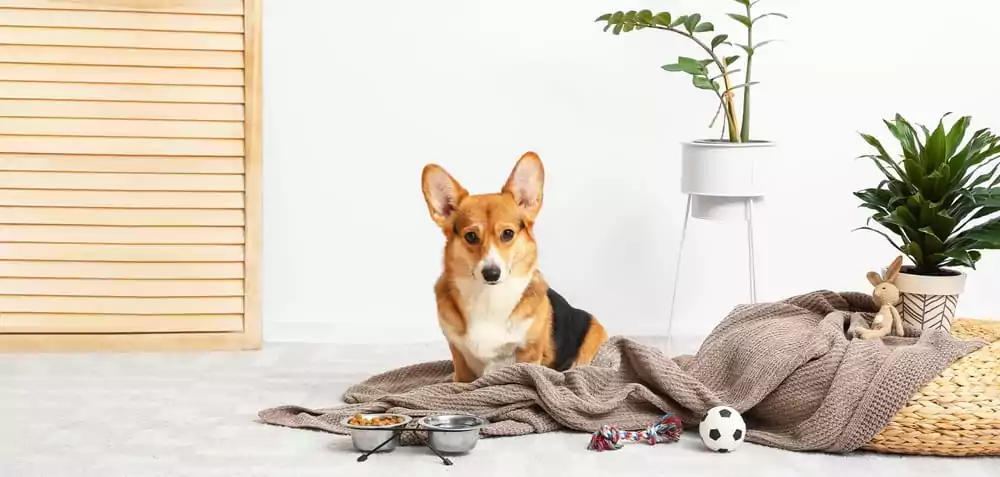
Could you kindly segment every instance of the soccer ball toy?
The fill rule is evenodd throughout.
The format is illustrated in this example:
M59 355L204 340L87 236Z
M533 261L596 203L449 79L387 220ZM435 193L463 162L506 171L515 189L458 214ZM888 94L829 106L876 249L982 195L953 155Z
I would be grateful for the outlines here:
M729 406L717 406L710 409L699 424L699 434L704 444L713 451L724 453L734 451L744 442L746 431L746 425L739 412Z

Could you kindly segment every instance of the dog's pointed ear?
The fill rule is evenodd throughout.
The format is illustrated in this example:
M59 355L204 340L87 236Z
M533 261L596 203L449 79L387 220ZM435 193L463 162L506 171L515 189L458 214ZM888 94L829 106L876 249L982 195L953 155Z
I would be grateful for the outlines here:
M461 200L468 196L468 192L443 168L435 164L429 164L424 167L422 174L422 191L430 214L435 223L443 227L456 210Z
M526 152L518 161L503 188L503 193L510 194L525 215L528 221L533 221L540 211L543 202L544 168L538 155L532 152Z

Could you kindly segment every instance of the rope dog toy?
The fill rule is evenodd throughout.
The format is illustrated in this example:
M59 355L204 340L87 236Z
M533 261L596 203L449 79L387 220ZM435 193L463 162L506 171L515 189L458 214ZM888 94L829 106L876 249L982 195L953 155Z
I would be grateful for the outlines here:
M620 430L613 426L604 425L594 433L587 448L598 452L616 450L622 448L626 442L645 442L651 445L661 443L676 442L683 431L682 421L674 414L669 412L659 418L656 423L640 431L628 431Z

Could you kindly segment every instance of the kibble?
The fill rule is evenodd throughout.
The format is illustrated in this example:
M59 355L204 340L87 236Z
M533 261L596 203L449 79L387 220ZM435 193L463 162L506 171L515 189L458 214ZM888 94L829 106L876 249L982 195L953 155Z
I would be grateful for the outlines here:
M370 418L366 418L359 414L355 414L348 422L349 425L358 426L380 427L389 426L401 423L404 421L404 417L397 416L381 415Z

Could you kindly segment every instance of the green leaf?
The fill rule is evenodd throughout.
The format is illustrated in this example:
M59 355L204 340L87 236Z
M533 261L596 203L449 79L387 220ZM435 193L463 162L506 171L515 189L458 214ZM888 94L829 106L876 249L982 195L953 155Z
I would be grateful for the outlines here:
M752 49L755 51L761 47L768 44L776 42L778 40L766 40L753 45Z
M703 76L707 74L707 70L705 66L701 61L686 57L679 57L677 64L665 65L662 68L668 71L680 71L695 75L701 75Z
M944 256L952 259L959 264L965 266L975 269L975 264L978 258L974 258L972 254L968 250L960 249L950 250L940 253Z
M902 253L905 253L900 245L898 245L885 233L881 231L872 228L870 227L865 226L854 229L855 231L860 230L866 230L874 232L879 234L887 240L894 248Z
M753 19L751 23L755 23L760 20L767 17L772 16L779 17L784 19L788 19L787 15L780 13L768 13L757 16Z
M676 27L687 22L688 16L689 15L681 15L673 20L673 22L669 25L671 28Z
M751 46L740 44L735 45L739 47L742 49L746 52L748 56L752 56L754 54L754 50Z
M741 57L735 55L733 56L729 56L724 58L724 62L727 67L734 63L736 61Z
M743 71L740 69L733 69L731 70L727 70L727 74L731 74ZM709 79L714 80L722 78L722 77L726 75L721 73L719 74L714 76Z
M642 24L652 24L652 20L653 16L652 12L647 9L646 10L642 10L637 13L635 18L637 23Z
M595 19L595 22L609 21L611 19L612 15L611 13L606 13L602 15Z
M698 32L706 32L713 31L714 29L714 25L710 22L705 22L698 25L697 26L694 31L697 33Z
M954 123L948 133L948 142L950 147L946 154L949 158L953 156L964 138L967 129L971 121L971 117L967 116L959 117L959 120Z
M616 23L613 28L612 33L615 35L619 35L621 32L623 28L623 23Z
M688 15L684 23L685 29L690 33L694 33L701 19L701 15L696 13Z
M750 6L750 0L735 0L736 2L746 6Z
M728 34L720 34L713 38L711 42L711 48L714 49L725 42L728 38Z
M739 22L748 28L752 28L752 22L750 18L744 15L732 13L728 13L727 16Z
M699 76L695 75L697 76L692 76L693 83L697 88L701 89L717 91L719 89L719 85L716 83L703 76Z
M683 71L680 65L678 64L665 64L667 65L662 65L661 68L669 72L679 72Z
M671 15L669 12L664 11L656 14L651 20L651 23L658 25L665 26L670 26L672 20Z

